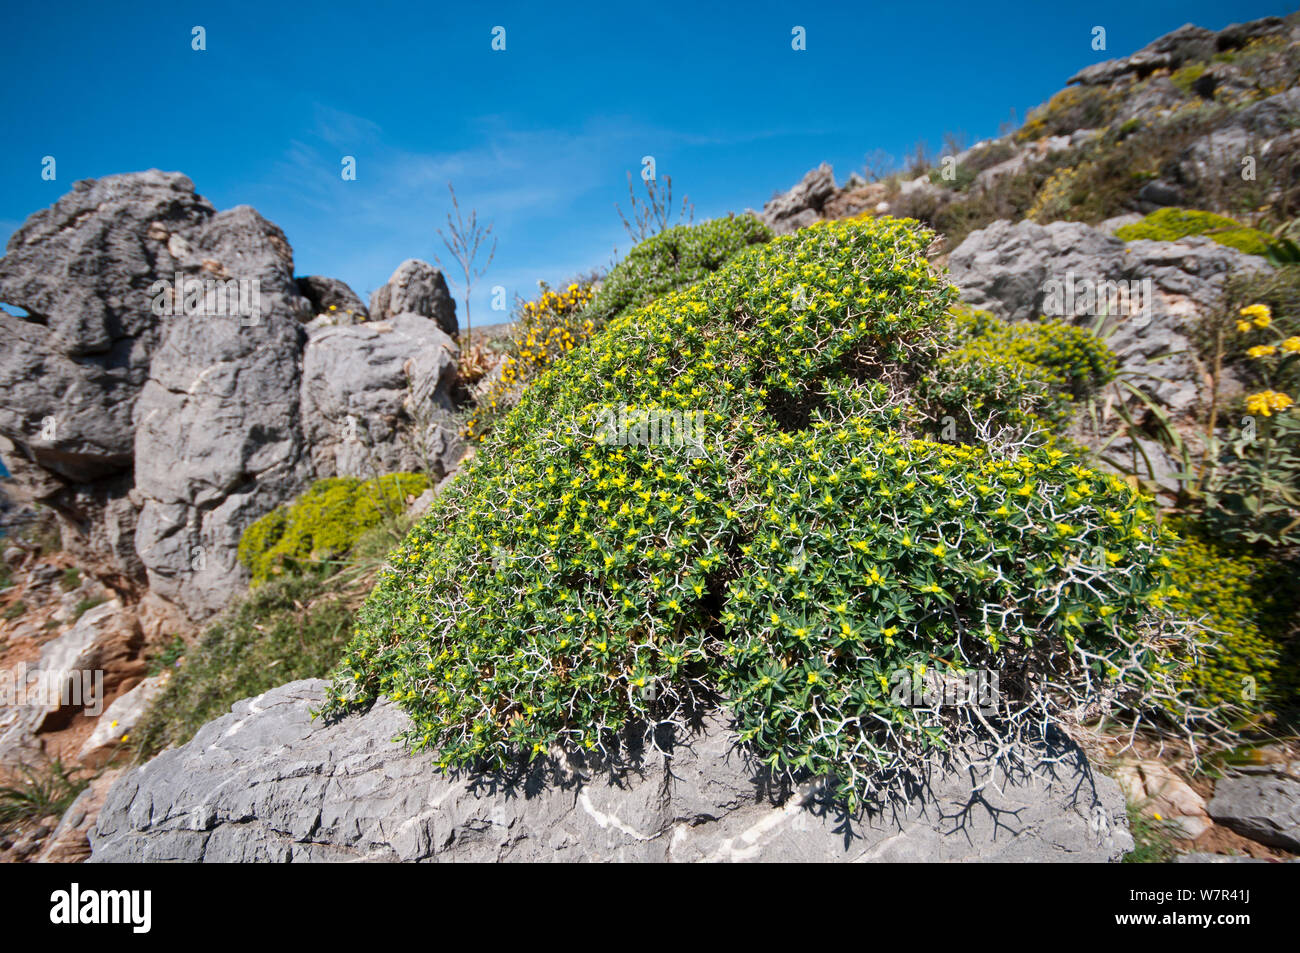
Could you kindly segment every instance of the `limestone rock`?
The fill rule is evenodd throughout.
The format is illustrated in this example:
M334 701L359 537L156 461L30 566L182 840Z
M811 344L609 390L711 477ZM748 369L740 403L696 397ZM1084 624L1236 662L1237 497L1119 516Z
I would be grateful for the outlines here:
M425 262L417 259L408 259L398 266L387 283L373 293L370 302L370 320L383 321L404 313L411 313L431 319L447 334L456 337L459 331L455 305L442 272Z
M823 163L815 169L811 170L790 190L769 200L764 206L761 218L778 235L791 233L819 219L823 207L835 192L834 176L830 164Z
M1095 290L1104 282L1123 282L1144 296L1148 281L1151 292L1149 305L1136 314L1120 312L1107 343L1118 356L1122 368L1150 377L1149 386L1158 401L1175 413L1185 412L1197 402L1200 376L1192 360L1191 323L1217 304L1228 274L1268 268L1266 261L1198 236L1175 242L1138 241L1125 243L1097 229L1075 222L1036 223L999 221L973 233L949 256L949 270L965 301L1011 320L1030 320L1052 311L1048 316L1089 326L1099 311ZM1079 293L1060 297L1060 313L1053 307L1051 282L1078 289Z
M315 472L320 476L371 477L376 473L429 468L435 479L450 470L463 447L452 417L455 407L450 394L456 380L459 351L453 339L431 319L405 312L385 321L323 329L312 336L303 356L302 421Z
M299 291L311 304L313 313L317 315L332 313L340 317L348 314L359 320L365 320L368 315L367 308L358 295L345 283L339 280L322 276L304 276L296 279Z
M111 759L120 749L123 736L128 736L147 711L150 705L166 686L170 678L170 671L159 675L148 677L114 700L97 719L94 729L83 745L78 755L79 762L86 766L97 766Z
M1208 810L1213 818L1241 835L1268 845L1292 851L1300 851L1300 781L1290 778L1252 775L1244 777L1228 777L1217 782Z
M311 720L310 709L322 703L323 681L294 682L235 705L231 713L205 725L187 745L167 751L114 783L92 834L93 862L140 861L539 860L1094 861L1115 860L1132 847L1119 788L1111 780L1093 774L1078 749L1063 750L1055 769L1007 776L1000 768L976 761L973 775L994 781L972 796L969 771L931 772L923 797L892 813L846 818L827 808L815 787L784 793L747 759L721 721L708 720L702 732L665 752L649 751L636 769L612 783L609 774L572 760L534 770L522 779L442 775L427 756L411 755L392 740L410 722L389 701L330 725Z

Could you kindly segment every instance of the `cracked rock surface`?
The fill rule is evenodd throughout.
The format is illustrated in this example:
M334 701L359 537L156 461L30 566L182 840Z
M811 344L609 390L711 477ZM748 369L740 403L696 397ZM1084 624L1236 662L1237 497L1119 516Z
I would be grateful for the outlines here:
M92 837L92 861L599 861L1111 861L1133 848L1117 783L1092 772L1082 753L1070 746L1053 752L1055 763L1013 777L983 762L961 771L933 771L923 792L904 809L849 819L822 804L814 789L802 788L783 798L747 760L721 721L708 722L688 743L645 754L638 767L617 780L574 764L538 770L512 784L491 776L442 775L428 754L412 755L393 740L409 722L399 708L383 700L368 711L327 725L309 713L323 701L326 682L306 679L237 703L229 714L206 724L191 742L121 776L109 792ZM972 777L988 781L977 796L970 793Z

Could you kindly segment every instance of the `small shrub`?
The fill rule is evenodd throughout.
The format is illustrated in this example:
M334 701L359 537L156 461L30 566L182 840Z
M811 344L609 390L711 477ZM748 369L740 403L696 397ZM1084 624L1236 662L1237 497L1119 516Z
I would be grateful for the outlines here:
M1119 98L1106 87L1096 86L1069 86L1055 94L1047 103L1031 111L1024 125L1014 136L1018 142L1027 142L1054 135L1069 135L1079 129L1099 128L1108 124L1118 108Z
M18 600L4 610L3 617L6 621L12 621L24 615L27 610L26 604L22 601Z
M1254 255L1264 255L1273 240L1267 233L1241 224L1229 218L1209 212L1174 208L1164 208L1147 215L1142 221L1120 227L1115 233L1116 237L1126 242L1144 239L1160 241L1176 241L1184 237L1204 235L1218 243Z
M920 389L934 406L933 416L951 415L957 420L961 439L973 438L975 422L1032 425L1038 418L1058 428L1071 417L1076 401L1090 395L1114 379L1118 360L1103 342L1087 330L1056 321L1008 324L985 312L976 312L964 307L954 310L952 338L955 346L937 361Z
M590 337L597 327L587 309L595 295L590 284L571 283L563 292L553 291L543 283L539 297L533 301L526 302L519 308L499 377L478 400L474 414L466 424L465 434L468 439L481 440L496 417L511 406L523 387L554 362Z
M677 225L637 244L609 273L594 298L592 316L598 328L617 314L646 303L671 291L691 285L715 271L736 255L750 246L771 240L771 232L760 220L750 214L710 220L699 225Z
M1264 392L1247 398L1247 411L1259 415L1255 433L1244 433L1227 445L1207 483L1204 499L1204 515L1207 522L1226 541L1281 547L1300 546L1300 413L1285 408L1291 407L1290 398L1278 392ZM1276 414L1252 406L1252 402L1271 401L1281 411Z
M105 599L101 597L94 597L86 599L80 600L73 609L73 620L74 622L87 612L96 607L104 603Z
M153 677L176 667L178 662L185 656L188 647L183 639L177 636L160 652L149 659L148 676Z
M317 482L297 500L276 508L248 527L242 535L237 552L238 559L251 573L254 584L260 584L290 568L310 562L328 561L346 553L361 535L385 520L399 517L405 510L407 497L423 492L430 485L426 475L409 473L389 475L366 481L351 477L329 478Z
M1208 628L1197 665L1186 674L1201 704L1231 703L1248 710L1263 711L1273 704L1294 704L1293 687L1278 683L1278 668L1300 601L1292 583L1295 568L1209 536L1205 527L1191 526L1169 553L1174 607L1192 618L1204 618Z
M69 567L64 569L60 579L60 586L66 591L70 591L76 589L81 583L81 570L75 567Z
M1207 67L1205 63L1193 63L1175 70L1170 77L1171 82L1186 96L1193 96L1193 85L1205 72Z

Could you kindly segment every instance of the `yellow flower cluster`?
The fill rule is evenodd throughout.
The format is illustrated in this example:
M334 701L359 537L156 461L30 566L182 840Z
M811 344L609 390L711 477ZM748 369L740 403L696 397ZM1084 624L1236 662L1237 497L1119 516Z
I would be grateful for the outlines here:
M1252 327L1261 328L1267 328L1271 321L1271 309L1265 304L1254 304L1243 308L1238 312L1244 320L1238 320L1237 325L1239 332L1251 331Z
M1278 384L1277 375L1295 364L1292 355L1300 352L1300 337L1295 336L1283 337L1284 331L1278 327L1274 332L1277 339L1275 343L1254 345L1245 350L1246 355L1253 360L1262 360L1280 355L1281 359L1274 367L1271 376L1266 370L1264 374L1264 384ZM1270 389L1262 390L1247 397L1245 406L1248 413L1267 417L1276 412L1281 412L1292 406L1293 400L1287 393ZM1261 302L1240 308L1237 324L1238 330L1243 333L1271 327L1273 315L1269 307Z
M1282 412L1294 404L1293 400L1286 394L1279 392L1267 390L1249 396L1246 400L1246 408L1248 413L1271 417L1271 412Z
M478 441L483 440L490 426L490 419L511 406L524 386L545 368L591 336L596 330L595 322L584 314L594 296L592 285L572 283L562 292L550 290L544 284L539 298L522 304L512 342L512 354L505 360L500 374L479 401L479 409L466 425L466 437Z

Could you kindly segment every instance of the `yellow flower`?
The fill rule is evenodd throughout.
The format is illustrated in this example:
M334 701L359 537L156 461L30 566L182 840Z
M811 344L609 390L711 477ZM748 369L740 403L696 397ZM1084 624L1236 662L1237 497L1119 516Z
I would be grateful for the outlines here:
M1292 336L1281 342L1281 347L1283 351L1294 353L1300 352L1300 336Z
M1255 359L1271 356L1276 353L1277 349L1274 345L1258 345L1248 349L1247 353L1250 358Z
M1248 413L1271 417L1272 412L1280 412L1285 410L1293 404L1292 400L1287 394L1271 391L1263 391L1250 396L1246 400L1246 408Z
M1271 311L1267 305L1261 304L1254 304L1240 309L1240 315L1252 320L1255 327L1261 328L1265 328L1269 326L1271 319ZM1245 322L1238 322L1239 329L1245 330L1240 326Z

